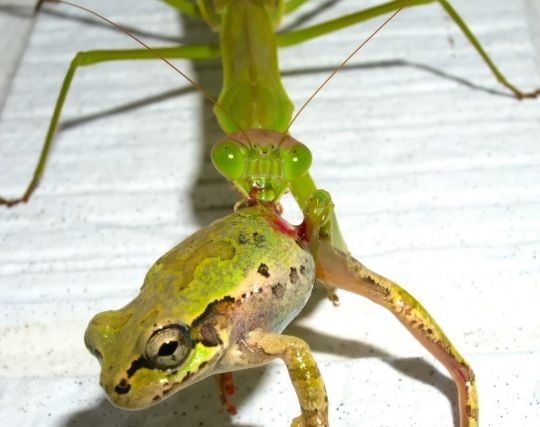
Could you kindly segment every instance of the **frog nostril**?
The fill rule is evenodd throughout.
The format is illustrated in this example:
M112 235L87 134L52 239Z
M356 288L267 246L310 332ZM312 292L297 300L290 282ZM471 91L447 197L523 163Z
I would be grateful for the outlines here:
M122 379L115 387L115 392L118 394L125 394L129 392L131 387L131 386L126 379Z

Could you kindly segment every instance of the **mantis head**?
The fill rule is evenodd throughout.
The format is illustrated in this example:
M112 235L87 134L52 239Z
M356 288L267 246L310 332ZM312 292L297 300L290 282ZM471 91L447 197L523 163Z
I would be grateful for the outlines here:
M265 202L277 202L283 193L289 190L292 182L300 178L306 174L311 164L312 158L310 150L303 144L288 135L275 131L256 129L252 129L241 132L233 132L213 146L211 154L212 161L217 170L226 178L234 184L237 188L247 199Z

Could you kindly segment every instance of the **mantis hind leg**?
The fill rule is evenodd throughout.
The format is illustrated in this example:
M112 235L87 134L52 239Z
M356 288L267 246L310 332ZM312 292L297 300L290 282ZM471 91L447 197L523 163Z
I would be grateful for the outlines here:
M517 99L531 98L535 98L540 95L540 88L527 92L521 90L509 82L492 60L468 26L457 12L447 0L396 0L366 9L312 26L278 35L278 46L287 46L297 44L317 37L370 19L385 14L392 12L404 6L408 7L417 6L438 2L454 22L460 29L472 45L498 82L510 90Z
M433 354L445 367L449 372L457 386L461 427L478 427L478 404L474 372L469 365L456 349L433 318L417 300L397 284L371 271L351 256L331 246L328 242L320 241L315 256L317 278L328 285L349 291L365 297L389 310L425 348Z
M33 175L22 196L15 198L7 198L0 196L0 205L5 205L9 207L16 205L22 202L27 202L39 183L45 168L64 103L76 71L79 67L84 66L92 65L97 63L118 60L127 60L156 59L155 54L149 50L141 49L134 49L130 50L99 50L83 52L78 52L73 58L67 71L57 99L46 136L40 154L38 162L34 170ZM216 45L190 45L178 47L158 48L153 49L166 58L176 58L203 59L217 57L219 56L219 47Z

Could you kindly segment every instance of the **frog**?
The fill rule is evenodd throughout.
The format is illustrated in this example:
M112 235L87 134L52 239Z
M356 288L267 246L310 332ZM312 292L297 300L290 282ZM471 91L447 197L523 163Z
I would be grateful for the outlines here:
M311 295L315 281L315 264L313 256L299 230L284 220L274 205L257 204L240 209L196 232L157 260L147 273L138 296L121 309L99 313L90 322L85 334L85 344L101 363L100 383L112 403L120 408L141 409L154 404L200 380L213 375L220 376L225 388L229 372L265 364L279 356L285 361L300 399L302 412L295 425L327 425L326 395L320 372L307 344L299 338L280 335L284 328L296 317ZM236 410L226 399L222 389L222 401L233 414Z

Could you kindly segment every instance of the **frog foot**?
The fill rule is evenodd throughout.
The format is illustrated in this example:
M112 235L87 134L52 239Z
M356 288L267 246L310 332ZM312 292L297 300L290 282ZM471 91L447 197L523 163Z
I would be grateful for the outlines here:
M327 417L321 413L317 413L316 415L310 416L306 418L302 415L297 417L293 419L291 423L291 427L328 427L329 425Z
M326 285L325 286L326 296L329 301L331 302L334 307L339 307L340 303L339 297L336 292L336 288Z

